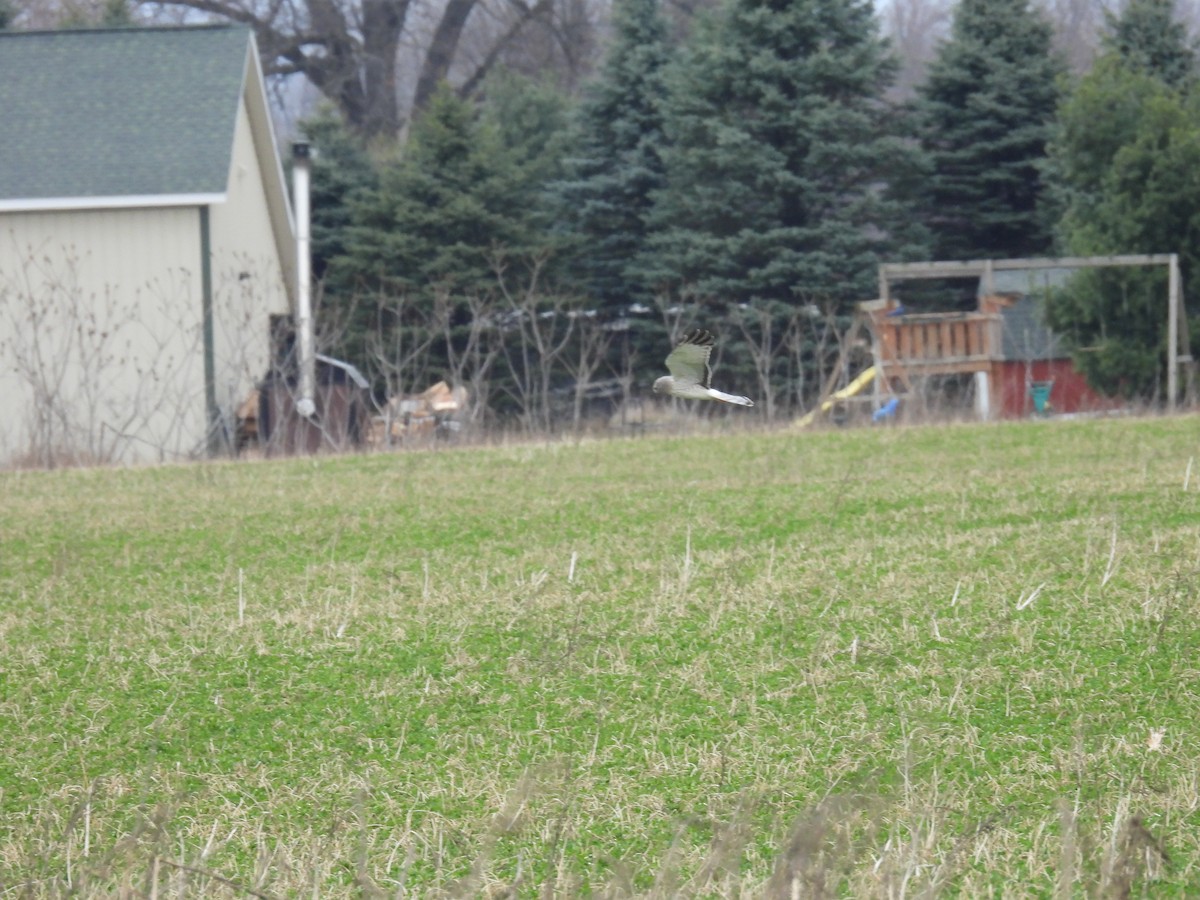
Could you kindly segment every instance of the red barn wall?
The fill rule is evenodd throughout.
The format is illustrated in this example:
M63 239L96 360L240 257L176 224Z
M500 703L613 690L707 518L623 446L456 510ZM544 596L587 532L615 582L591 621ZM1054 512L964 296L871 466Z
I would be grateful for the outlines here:
M993 392L999 397L995 407L999 418L1024 418L1033 414L1033 402L1028 390L1028 383L1032 381L1054 381L1049 397L1050 411L1055 414L1103 411L1120 408L1120 402L1097 394L1089 388L1083 376L1074 369L1069 359L1029 361L1008 361L997 364L993 370Z

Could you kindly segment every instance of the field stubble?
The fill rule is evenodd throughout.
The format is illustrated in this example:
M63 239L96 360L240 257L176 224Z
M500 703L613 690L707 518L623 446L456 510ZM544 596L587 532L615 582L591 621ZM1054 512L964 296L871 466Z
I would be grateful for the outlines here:
M565 443L262 463L0 475L0 895L511 896L1185 896L1200 892L1200 672L1200 472L1188 477L1198 447L1196 419L1183 418Z

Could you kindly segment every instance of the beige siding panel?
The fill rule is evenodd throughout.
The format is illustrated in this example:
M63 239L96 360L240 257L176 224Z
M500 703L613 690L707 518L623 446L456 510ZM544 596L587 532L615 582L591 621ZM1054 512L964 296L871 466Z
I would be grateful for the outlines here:
M297 252L288 185L280 156L281 145L277 143L272 126L272 118L262 78L262 66L255 43L252 39L249 43L243 96L250 123L253 142L266 196L275 243L276 253L279 257L290 297L294 298Z
M0 214L0 442L0 462L136 462L188 457L204 449L205 425L198 209L172 208Z
M269 365L269 315L289 312L289 300L267 204L262 170L254 146L249 118L244 103L239 106L226 203L213 206L211 214L215 362L217 403L223 414L233 410L251 392Z

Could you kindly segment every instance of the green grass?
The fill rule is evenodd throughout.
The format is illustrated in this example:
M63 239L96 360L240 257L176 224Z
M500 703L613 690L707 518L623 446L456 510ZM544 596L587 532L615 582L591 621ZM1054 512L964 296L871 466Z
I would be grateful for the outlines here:
M1183 484L1200 444L1196 418L668 438L160 468L0 474L0 895L541 896L1046 896L1195 896L1200 890L1200 465Z

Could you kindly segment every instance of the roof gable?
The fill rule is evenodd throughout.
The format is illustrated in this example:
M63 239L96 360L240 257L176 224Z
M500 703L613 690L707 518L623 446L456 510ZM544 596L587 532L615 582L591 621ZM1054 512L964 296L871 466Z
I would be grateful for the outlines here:
M1070 356L1062 344L1061 337L1046 326L1043 320L1044 294L1024 294L1018 297L1012 305L1002 311L1003 326L1002 335L1002 359L1013 361L1026 361L1058 359Z
M249 30L241 27L201 27L0 33L0 201L222 195L226 191L237 111L247 67Z
M1001 312L1004 325L1002 332L1002 358L1011 361L1029 361L1065 358L1070 355L1063 345L1061 337L1044 324L1045 295L1051 290L1063 286L1076 270L1068 267L1001 270L993 272L993 287L996 292L1014 294L1017 298Z

